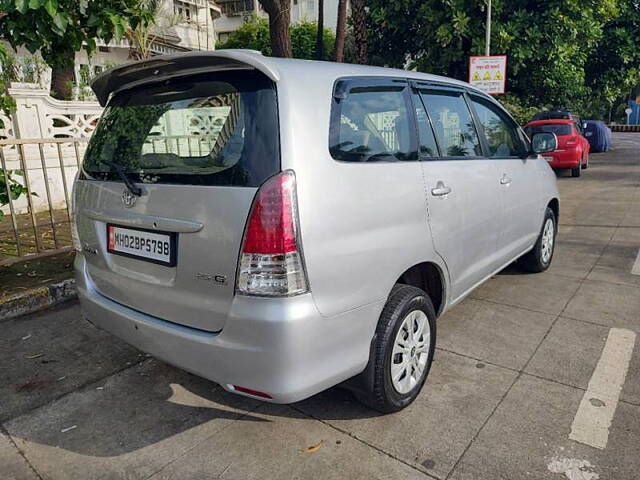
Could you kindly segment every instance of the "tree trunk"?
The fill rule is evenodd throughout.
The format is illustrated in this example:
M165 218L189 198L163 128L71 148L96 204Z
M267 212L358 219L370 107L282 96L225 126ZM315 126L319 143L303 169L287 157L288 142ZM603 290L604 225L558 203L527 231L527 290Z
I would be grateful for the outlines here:
M317 60L322 60L324 55L324 0L318 0L318 17L317 26L316 49L316 56Z
M272 55L276 57L291 57L292 53L291 40L289 28L290 22L290 0L260 0L260 2L267 13L269 17L269 22L270 38L272 50Z
M367 31L365 5L365 0L352 0L351 2L354 33L354 38L356 50L356 63L361 64L368 64Z
M73 64L68 66L52 68L51 89L54 97L61 100L70 100L72 96L73 84L75 79L74 74L74 69Z
M346 28L347 6L347 0L339 0L338 5L337 23L336 27L335 48L334 60L337 62L343 62L344 55L345 35Z

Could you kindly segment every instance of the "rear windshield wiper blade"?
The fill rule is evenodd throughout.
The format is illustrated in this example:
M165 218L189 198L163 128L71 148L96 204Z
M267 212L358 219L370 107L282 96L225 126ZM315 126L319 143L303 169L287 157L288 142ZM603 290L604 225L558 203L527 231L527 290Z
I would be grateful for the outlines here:
M134 184L130 178L126 174L124 170L121 166L114 162L109 160L101 159L100 158L100 162L109 166L113 168L120 177L131 194L140 197L142 194L142 189Z

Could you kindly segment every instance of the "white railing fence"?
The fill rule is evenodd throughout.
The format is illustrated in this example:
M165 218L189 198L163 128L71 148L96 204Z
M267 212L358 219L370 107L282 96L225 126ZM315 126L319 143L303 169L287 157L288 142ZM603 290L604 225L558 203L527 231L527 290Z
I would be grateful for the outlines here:
M73 182L86 146L87 137L81 138L18 139L0 140L0 174L4 180L0 186L9 185L15 180L27 190L17 198L8 194L8 204L3 207L4 214L0 220L0 265L12 263L24 257L33 257L71 249L70 222L70 212L69 208Z
M36 84L14 84L8 93L16 100L17 110L9 117L0 115L4 125L0 130L0 174L4 181L0 183L0 189L12 179L27 188L27 192L5 205L0 205L3 214L0 218L0 265L10 263L24 257L38 256L71 248L68 208L72 184L85 151L87 142L94 130L102 110L98 102L60 101L52 98L47 90Z

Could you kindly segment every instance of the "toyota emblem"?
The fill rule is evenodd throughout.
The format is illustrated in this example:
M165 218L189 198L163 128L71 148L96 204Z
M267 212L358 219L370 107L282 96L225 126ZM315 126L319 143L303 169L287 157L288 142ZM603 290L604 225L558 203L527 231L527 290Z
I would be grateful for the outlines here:
M122 200L123 203L125 207L130 208L134 206L137 200L137 197L130 192L131 191L125 189L121 196Z

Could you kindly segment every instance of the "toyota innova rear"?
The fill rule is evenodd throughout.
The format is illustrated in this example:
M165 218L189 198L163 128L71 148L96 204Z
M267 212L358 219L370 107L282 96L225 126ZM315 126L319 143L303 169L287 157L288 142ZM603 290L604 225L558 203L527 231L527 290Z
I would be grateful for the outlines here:
M339 369L318 360L328 355L329 342L316 341L332 321L323 321L310 296L299 231L295 171L282 169L278 93L273 75L231 58L219 57L198 57L198 62L188 55L179 57L177 62L156 60L118 69L98 79L93 88L104 103L108 103L90 142L73 192L77 279L84 316L94 324L117 335L141 349L178 366L221 383L227 390L284 403L302 398L356 374L363 367L350 360Z
M529 140L497 102L460 81L400 70L263 57L257 52L228 50L166 56L118 67L98 77L92 87L105 109L90 142L72 194L76 279L83 315L88 321L162 360L219 383L229 391L278 403L296 402L342 382L368 404L384 412L399 411L414 400L425 382L434 354L437 316L502 267L521 257L529 270L543 271L551 264L558 207L554 175L537 153L555 149L556 139L551 133Z
M103 114L87 150L77 188L76 200L83 208L78 220L83 244L96 253L86 255L86 272L100 294L116 302L166 321L210 332L223 330L234 294L237 262L248 216L258 187L280 171L276 93L273 83L258 72L221 72L213 78L209 75L197 75L129 89L114 96ZM248 249L253 253L285 253L276 251L256 252L254 237L250 235ZM123 178L138 188L123 186ZM243 282L250 281L245 271Z

